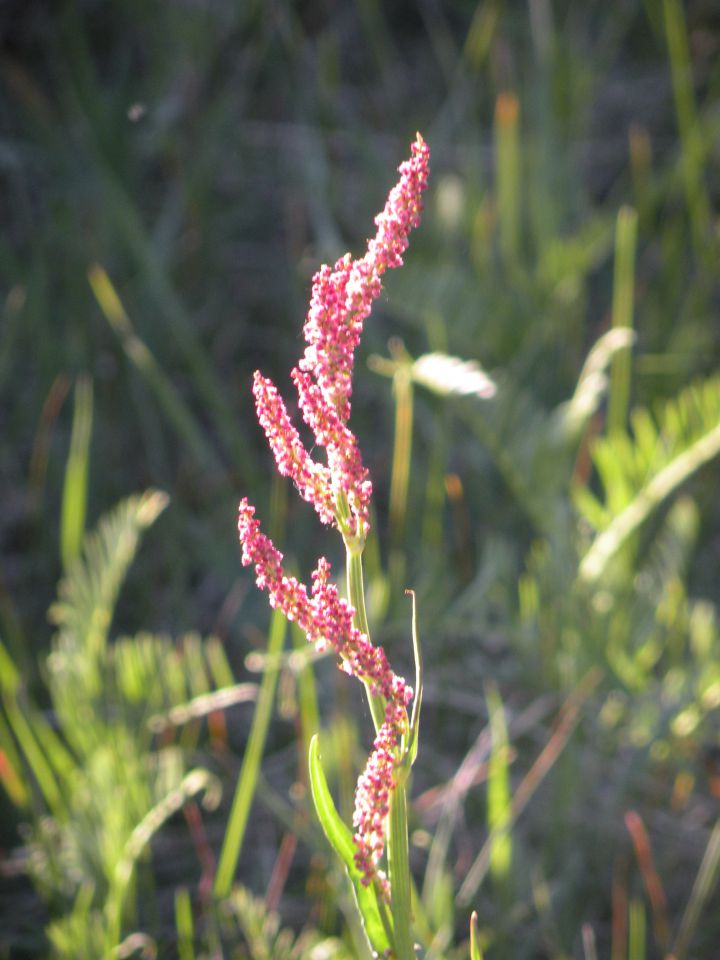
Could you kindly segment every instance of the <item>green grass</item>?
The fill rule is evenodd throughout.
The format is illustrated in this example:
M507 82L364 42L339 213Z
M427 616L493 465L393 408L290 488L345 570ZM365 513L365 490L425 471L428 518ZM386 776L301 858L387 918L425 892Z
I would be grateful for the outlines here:
M504 3L170 4L110 0L2 13L0 176L4 198L0 252L0 794L2 848L23 851L1 871L25 870L48 918L30 931L0 894L0 956L102 956L157 946L158 956L361 957L364 943L347 882L313 817L306 752L321 723L324 770L342 816L373 725L353 687L294 637L284 646L238 557L235 503L250 495L290 563L304 578L318 554L334 550L311 514L277 482L255 418L249 382L256 367L274 378L287 397L313 270L349 250L358 254L416 129L432 149L432 175L422 226L368 323L357 364L352 421L375 485L375 518L365 557L370 627L401 673L412 674L411 617L405 587L416 591L426 675L419 752L409 795L415 926L426 958L659 957L656 893L624 815L638 812L665 904L667 939L676 957L714 958L720 928L712 910L719 862L714 770L720 710L717 468L720 400L718 319L717 26L701 4ZM472 361L490 376L494 391L458 392L457 361ZM170 504L136 555L140 536L166 501L159 495L126 499L150 488L167 492ZM240 814L229 815L236 783L241 782Z

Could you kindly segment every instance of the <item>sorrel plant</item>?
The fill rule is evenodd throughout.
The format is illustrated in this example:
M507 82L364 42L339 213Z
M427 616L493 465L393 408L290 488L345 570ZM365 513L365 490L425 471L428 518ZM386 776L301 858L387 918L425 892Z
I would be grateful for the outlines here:
M413 612L413 643L416 666L415 691L393 671L383 648L371 641L364 600L362 556L369 528L369 510L372 486L355 436L349 426L354 360L364 323L380 293L384 271L401 265L410 230L419 225L423 192L427 186L429 148L418 133L410 158L399 166L400 178L375 221L377 228L364 256L354 261L348 253L332 267L325 265L314 276L309 312L304 327L306 350L291 374L302 414L318 448L325 448L326 463L315 461L304 445L273 382L256 371L253 388L258 419L265 432L280 473L292 480L303 498L313 505L322 523L335 527L344 539L347 565L347 599L340 596L326 557L319 557L310 588L284 572L282 553L262 531L253 506L244 497L239 508L239 532L243 564L254 566L257 585L268 592L270 603L303 630L307 638L320 652L332 647L342 670L364 682L375 729L374 746L356 787L352 832L337 814L323 773L316 736L310 747L310 779L315 807L326 834L348 870L371 948L379 954L405 960L415 956L411 927L411 884L408 857L406 781L416 755L422 686L421 663Z

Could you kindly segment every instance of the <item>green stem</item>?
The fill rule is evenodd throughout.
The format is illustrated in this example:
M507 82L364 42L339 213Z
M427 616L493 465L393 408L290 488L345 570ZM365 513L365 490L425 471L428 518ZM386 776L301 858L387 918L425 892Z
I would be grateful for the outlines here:
M354 626L369 638L370 636L365 604L364 593L362 563L362 548L346 540L347 574L347 589L349 602L354 609ZM372 693L368 682L364 681L365 687L376 732L380 729L385 717L385 704L382 697Z
M390 793L390 810L388 818L387 851L395 946L395 960L415 960L415 954L410 926L411 910L411 887L405 782L406 778L403 774ZM345 539L347 563L347 585L348 599L354 610L354 625L370 639L364 595L362 563L363 542L348 534ZM376 731L381 727L385 717L385 703L382 697L372 693L369 684L364 682Z
M404 783L398 783L390 793L390 810L388 822L387 850L389 879L390 883L396 960L416 960L411 931L411 894L407 815L407 801Z
M631 330L633 325L635 258L637 238L637 213L631 207L623 206L618 213L616 229L612 317L613 327ZM611 368L607 418L608 432L626 431L630 399L632 371L630 346L616 352L611 361Z

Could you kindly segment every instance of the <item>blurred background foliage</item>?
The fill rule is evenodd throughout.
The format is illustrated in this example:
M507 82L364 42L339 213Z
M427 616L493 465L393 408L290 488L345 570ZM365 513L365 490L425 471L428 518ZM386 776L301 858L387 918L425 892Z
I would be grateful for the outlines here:
M303 577L321 552L340 565L338 545L274 475L249 392L254 368L272 376L290 401L287 373L300 353L311 277L321 262L361 250L417 129L430 142L433 168L423 223L367 325L358 360L352 419L374 481L376 518L367 554L367 589L376 632L401 672L412 673L406 585L417 589L428 684L413 815L418 934L428 957L454 956L475 906L487 957L714 957L720 928L710 902L720 854L718 603L720 400L719 238L720 18L712 0L629 0L623 3L484 0L274 2L85 0L41 4L9 1L0 6L0 484L0 777L2 781L0 956L109 956L122 940L120 955L282 957L361 956L345 888L313 823L304 788L306 744L321 718L341 809L347 810L368 732L360 701L327 661L310 662L299 639L267 627L269 614L240 563L235 533L236 500L247 493ZM218 904L208 891L242 759L250 816L233 894ZM142 551L137 538L158 517Z

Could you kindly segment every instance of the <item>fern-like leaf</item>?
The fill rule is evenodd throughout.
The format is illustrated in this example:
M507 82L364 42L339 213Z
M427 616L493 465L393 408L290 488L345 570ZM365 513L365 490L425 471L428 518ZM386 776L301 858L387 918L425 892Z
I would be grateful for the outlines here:
M566 492L574 465L577 446L588 421L598 408L607 388L607 369L613 356L631 342L632 332L623 330L613 330L602 336L592 349L582 370L572 398L552 410L543 410L536 398L506 375L499 375L496 382L487 378L480 369L462 364L455 358L444 357L442 364L436 360L440 355L421 358L412 367L414 378L419 384L455 400L458 411L490 454L508 486L538 531L550 533L564 526L568 515L565 506ZM475 387L465 389L465 383L471 383Z
M604 490L604 501L584 489L576 497L576 506L597 533L580 566L580 578L590 583L601 577L611 559L661 504L705 464L720 454L720 377L716 376L687 388L662 406L654 418L644 409L634 411L631 420L632 434L614 433L595 441L593 457Z
M152 524L168 502L167 494L151 489L142 495L128 498L122 502L108 515L101 520L97 530L86 537L81 556L71 564L65 577L61 580L58 591L59 599L50 609L49 617L59 628L63 645L79 646L97 655L104 648L116 598L127 570L134 557L141 532Z

